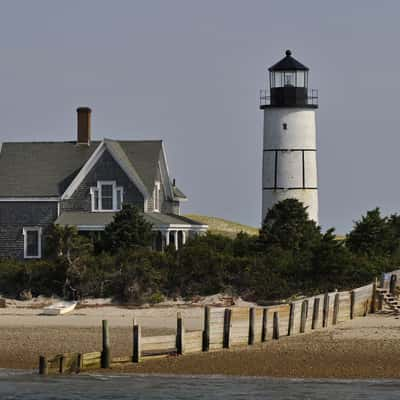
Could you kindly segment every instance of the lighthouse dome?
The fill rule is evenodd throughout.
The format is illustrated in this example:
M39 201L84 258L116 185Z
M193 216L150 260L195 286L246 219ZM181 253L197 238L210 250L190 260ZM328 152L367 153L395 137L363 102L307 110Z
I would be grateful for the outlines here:
M286 56L278 62L269 68L269 71L307 71L310 69L309 68L301 63L293 57L292 58L292 53L290 50L286 50L285 55L286 53Z

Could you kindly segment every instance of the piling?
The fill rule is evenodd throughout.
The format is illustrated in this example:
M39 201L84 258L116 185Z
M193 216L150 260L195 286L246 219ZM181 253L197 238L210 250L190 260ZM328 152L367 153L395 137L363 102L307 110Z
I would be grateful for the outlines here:
M266 341L267 337L267 309L265 308L263 309L262 320L261 337L261 341L264 342Z
M273 317L273 339L274 339L278 340L280 335L279 332L279 312L274 312Z
M301 311L300 329L300 333L305 333L306 328L306 324L308 313L308 302L309 301L305 300L302 302Z
M338 293L335 294L334 302L334 306L332 324L335 325L336 325L338 321L339 310L340 300L340 294Z
M293 335L294 327L295 308L295 303L291 303L290 306L289 316L288 327L288 336L289 336Z
M255 315L255 310L252 306L250 309L249 307L249 326L248 343L249 345L253 345L254 343L254 333Z
M397 275L393 274L392 273L390 280L390 293L393 295L395 295L397 282Z
M202 351L207 351L209 350L210 334L210 307L206 306L204 309L204 320L203 337Z
M355 315L354 316L355 299L355 292L353 291L351 291L350 296L350 319L353 319Z
M327 292L324 296L323 311L323 326L324 328L328 327L329 311L329 295Z
M177 323L176 342L177 354L180 355L184 354L184 327L181 312L177 312Z
M224 311L224 317L223 336L223 348L229 348L230 346L230 335L231 315L231 310L227 308Z
M111 359L110 342L108 320L103 320L102 323L102 343L103 345L101 357L101 367L104 368L110 368Z
M133 320L133 352L132 361L135 363L139 363L141 360L141 330L140 325L137 324L136 320Z
M42 375L48 375L48 362L47 357L41 356L39 358L39 374Z
M313 310L312 323L311 329L317 329L318 320L319 318L319 314L320 298L316 297L318 298L314 298Z

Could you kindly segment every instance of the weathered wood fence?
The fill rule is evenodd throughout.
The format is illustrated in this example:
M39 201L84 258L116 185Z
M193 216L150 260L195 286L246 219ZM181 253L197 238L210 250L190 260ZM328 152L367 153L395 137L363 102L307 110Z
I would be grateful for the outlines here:
M150 358L171 356L206 351L213 351L234 346L247 345L278 339L283 336L291 336L325 328L347 320L366 315L375 310L375 283L349 291L335 292L315 296L285 304L255 308L239 307L224 308L220 307L204 307L203 331L186 331L181 313L177 313L176 335L142 336L140 326L134 319L132 327L132 346L129 356L112 358L112 350L110 346L108 321L103 321L103 348L101 352L81 353L67 353L48 358L41 356L39 362L39 374L78 372L95 368L109 368L113 366L129 363L137 363Z

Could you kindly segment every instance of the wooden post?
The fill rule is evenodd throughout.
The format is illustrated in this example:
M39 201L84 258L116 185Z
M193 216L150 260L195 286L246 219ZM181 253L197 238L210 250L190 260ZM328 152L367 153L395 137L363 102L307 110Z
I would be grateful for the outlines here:
M177 314L177 325L176 342L177 354L180 355L184 354L184 329L182 316L180 311Z
M39 359L39 374L42 375L48 375L48 362L47 357L43 356L40 356Z
M261 340L263 342L265 342L267 339L267 317L268 311L265 307L263 310L262 319Z
M350 296L350 319L352 319L356 316L354 314L355 300L355 292L353 291L351 291Z
M255 310L252 306L250 309L249 307L249 322L248 339L248 343L249 345L253 345L254 343L254 332L255 314Z
M227 308L224 311L224 319L223 338L223 348L229 348L230 346L230 335L231 315L231 310Z
M320 298L314 298L313 310L312 323L312 329L317 329L318 320L319 318L319 314Z
M132 361L135 363L139 363L141 360L141 329L140 324L139 326L134 318L133 323L133 352Z
M62 355L60 356L59 365L59 373L62 374L65 372L65 359L64 355Z
M290 306L289 318L288 325L288 336L290 336L294 334L294 326L295 308L295 303L291 303Z
M109 330L108 321L103 319L102 324L102 343L103 345L101 359L101 367L104 368L110 368L111 357L110 350L110 345Z
M302 303L301 310L300 330L300 333L305 333L306 328L306 324L308 313L308 300L304 300Z
M274 339L278 340L280 335L279 332L279 312L274 312L273 317L273 339Z
M327 292L324 297L323 312L323 326L324 328L328 327L329 311L329 295Z
M210 307L206 306L204 309L204 319L203 338L203 351L208 351L209 349L209 345L210 339L209 334L210 336Z
M339 312L340 298L340 294L336 292L334 300L334 304L333 317L332 324L335 325L337 324Z
M376 296L377 290L376 292L378 279L376 277L373 283L372 292L371 306L370 311L371 313L375 313L376 311Z
M397 294L396 293L397 277L397 275L393 274L392 273L390 280L390 293L393 295Z
M83 354L81 353L79 353L77 357L77 372L80 372L83 368Z

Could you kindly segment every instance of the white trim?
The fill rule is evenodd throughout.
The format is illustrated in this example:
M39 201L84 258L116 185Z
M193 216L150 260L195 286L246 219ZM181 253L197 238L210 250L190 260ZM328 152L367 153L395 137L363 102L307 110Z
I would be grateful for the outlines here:
M110 153L114 159L124 171L130 179L143 195L144 199L146 199L150 197L146 187L139 176L134 167L117 141L115 141L108 139L104 139L105 144L107 149ZM124 159L117 157L114 147L118 147L120 149L120 153L124 156Z
M80 231L104 231L105 229L105 225L76 225L77 230Z
M118 142L112 141L104 138L97 148L86 162L77 175L65 191L61 197L61 200L69 199L73 194L106 150L108 150L113 158L126 174L131 181L136 186L143 196L145 202L150 197L148 191L132 164L126 156L122 148L121 149L121 154L125 155L124 159L117 156L115 147L120 146Z
M159 164L161 180L163 184L163 186L166 190L170 199L174 199L172 184L170 178L169 170L166 157L166 154L163 142L161 142L161 149L162 151L161 156L159 160Z
M152 231L168 232L176 230L181 230L187 232L191 231L196 232L206 232L208 228L208 225L181 225L176 224L172 225L152 225ZM76 229L84 231L102 231L105 229L105 225L76 225Z
M58 197L0 197L0 202L57 202L61 199Z
M91 170L103 154L105 152L106 148L103 140L96 149L91 156L86 162L77 175L62 195L61 200L69 199L82 182L87 175Z
M90 187L91 201L92 212L117 212L122 209L123 199L123 186L117 186L116 181L97 181L97 186L93 187ZM112 209L103 209L102 202L102 185L112 185ZM117 208L117 193L119 190L121 193L121 208ZM98 209L95 209L95 194L96 190L98 194Z
M161 189L160 191L161 185L159 181L155 181L153 192L153 211L156 212L160 212L160 195ZM157 198L157 202L156 200Z
M23 227L24 245L24 258L27 259L40 259L42 256L42 227L32 226L34 227ZM27 253L27 232L28 232L31 231L38 232L38 255L36 256L28 256Z

